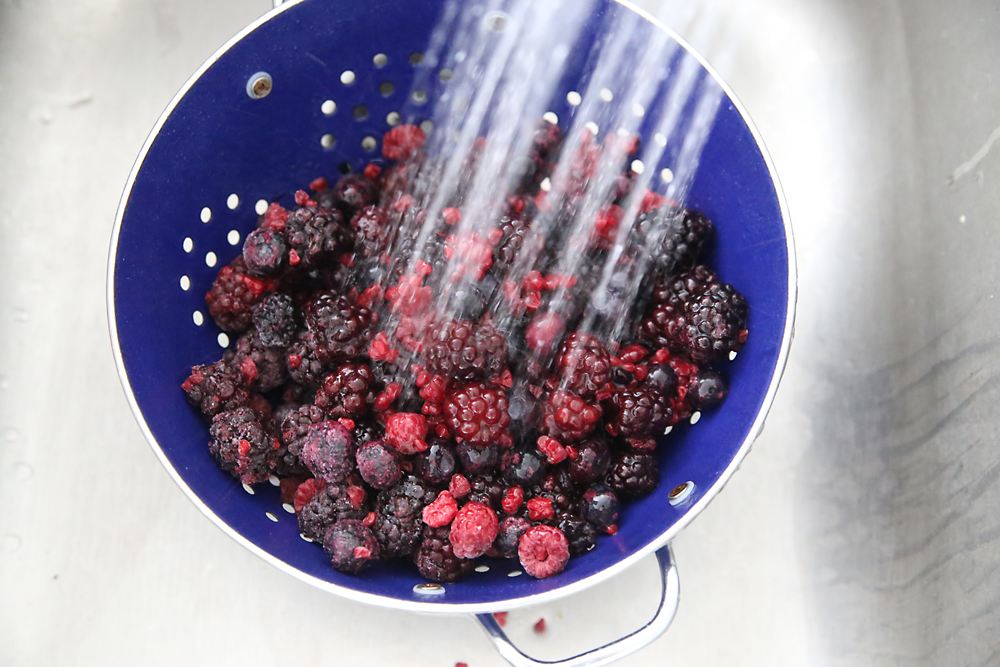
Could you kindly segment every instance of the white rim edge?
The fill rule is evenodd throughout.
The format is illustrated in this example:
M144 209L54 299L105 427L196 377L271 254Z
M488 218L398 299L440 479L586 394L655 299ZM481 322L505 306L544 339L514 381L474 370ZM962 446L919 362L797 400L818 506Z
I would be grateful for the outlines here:
M568 596L605 581L667 544L703 510L719 492L738 468L761 432L786 366L793 334L797 295L797 275L794 239L787 205L776 170L758 130L734 92L707 61L680 36L647 12L635 6L628 0L614 0L668 34L700 63L722 88L750 130L766 164L775 188L785 232L788 258L788 302L784 332L777 362L760 410L748 434L736 455L717 481L683 516L658 538L645 547L615 564L586 578L551 591L508 601L470 604L462 603L437 603L401 600L341 587L302 572L268 553L241 535L215 514L190 488L179 475L157 442L143 416L130 386L118 339L114 295L115 263L121 226L126 206L137 176L153 142L178 103L203 74L226 52L247 35L274 17L304 0L286 0L232 37L200 66L173 97L150 132L131 170L116 213L108 258L107 301L109 331L119 378L133 414L145 438L170 476L200 511L235 541L265 561L299 580L325 591L356 601L394 609L446 615L488 613L543 603Z

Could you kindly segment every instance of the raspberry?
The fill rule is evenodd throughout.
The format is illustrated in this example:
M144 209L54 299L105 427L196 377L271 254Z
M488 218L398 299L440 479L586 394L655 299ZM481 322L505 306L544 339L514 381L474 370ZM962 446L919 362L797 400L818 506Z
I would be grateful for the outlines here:
M306 322L309 329L317 334L327 353L333 358L356 357L365 354L373 337L372 324L372 312L354 303L349 297L332 292L323 292L309 303L305 311Z
M420 127L414 125L404 124L393 128L384 134L382 152L385 158L391 160L405 161L414 155L424 144L426 140L426 135Z
M525 341L530 351L538 357L544 357L551 353L559 343L566 328L566 319L557 313L546 312L535 315L525 330Z
M252 409L244 407L217 414L213 419L210 429L211 441L209 449L221 466L244 484L253 484L267 480L273 466L276 440L267 434L257 415Z
M597 528L601 530L606 530L617 521L619 512L619 501L614 491L602 484L596 484L586 490L583 496L583 517Z
M583 519L569 514L562 514L555 524L563 533L568 543L569 552L571 556L580 556L595 547L596 528Z
M419 543L423 528L422 509L436 498L436 493L413 476L406 476L397 486L379 492L376 508L376 519L373 529L381 547L383 557L390 558L412 554Z
M328 482L338 482L344 480L354 469L352 438L349 431L337 421L325 421L308 427L305 434L300 440L301 448L299 456L314 475Z
M449 490L454 497L461 498L469 494L472 488L470 483L464 475L456 474L451 479L449 485Z
M429 447L425 441L428 431L426 419L423 415L411 413L396 413L386 418L386 441L398 452L402 454L413 454L425 451Z
M444 405L445 422L449 430L455 438L481 448L499 441L509 439L505 430L510 420L508 412L508 404L505 392L499 388L492 388L481 381L458 387L447 395Z
M518 547L518 555L522 566L529 575L538 578L546 578L557 574L563 570L570 556L568 542L564 534L559 529L545 525L537 525L532 527L521 537Z
M532 525L528 520L522 517L507 517L499 523L497 536L488 555L506 558L513 558L517 557L519 541Z
M554 518L554 513L552 501L548 498L536 497L527 501L527 505L529 517L532 521L540 521Z
M507 360L507 344L505 338L490 325L478 325L470 321L450 320L441 323L433 324L427 329L424 342L424 359L428 372L434 375L440 375L460 381L484 380L501 372Z
M378 543L370 529L358 520L343 519L338 521L327 530L322 540L323 547L329 557L334 568L345 573L356 574L371 562L378 559L380 551Z
M636 498L646 496L655 489L659 481L659 468L657 460L654 456L641 452L622 452L615 459L608 476L608 485L620 496L626 498Z
M447 526L439 527L426 526L423 531L423 538L414 556L414 560L421 575L430 580L441 583L455 583L472 571L474 567L474 562L456 556L449 537L451 529Z
M589 404L579 396L569 391L559 389L550 393L543 409L542 428L549 435L565 444L576 442L594 430L603 414L603 410L599 404Z
M447 441L440 438L433 438L428 441L428 448L417 456L414 461L414 473L424 481L435 486L447 483L452 477L456 469L456 459L453 449Z
M316 478L308 478L300 483L295 490L293 498L293 504L296 514L300 513L307 503L320 491L326 486L326 481Z
M346 364L339 367L336 372L325 376L315 398L315 404L325 410L328 415L335 417L360 417L367 413L371 396L371 386L374 380L373 371L365 364Z
M593 397L611 379L611 366L610 357L606 348L600 341L588 334L574 333L569 336L562 346L557 363L562 387L571 391L583 398Z
M257 388L262 392L267 392L275 389L287 382L286 356L284 350L264 346L257 331L247 333L240 337L234 350L226 351L224 359L229 360L235 368L239 368L249 386Z
M501 507L506 514L516 514L520 508L524 501L524 492L522 488L518 487L513 487L508 489L505 497L501 502ZM551 502L549 506L551 509Z
M673 412L668 397L656 391L641 389L635 390L622 390L613 393L611 400L616 413L610 425L618 435L627 438L646 438L660 436L671 423Z
M537 442L538 450L544 454L548 463L553 464L557 464L568 458L568 450L561 442L549 436L543 435L538 438Z
M182 385L189 403L199 409L207 417L212 417L221 412L248 406L250 401L246 379L240 370L227 361L222 360L212 364L192 367L191 374Z
M374 206L368 206L358 211L351 219L350 224L355 232L355 249L362 257L369 258L378 257L386 251L390 242L388 226L388 216L384 209Z
M432 527L441 527L450 524L455 517L458 511L457 501L452 497L449 491L445 490L440 492L437 498L430 504L424 507L422 511L423 522Z
M390 448L385 445L383 441L376 440L364 443L358 450L356 456L358 470L363 480L374 488L383 489L394 486L402 476L402 471L399 464Z
M335 209L328 209L315 206L302 206L293 211L288 217L285 224L285 234L289 249L288 263L293 267L300 266L306 269L320 268L321 264L334 262L338 255L346 250L349 242L347 233L343 226L341 213Z
M686 397L687 401L696 409L709 409L719 406L725 399L728 392L728 384L718 371L710 370L699 370L696 376L691 380Z
M235 332L246 331L252 324L251 309L260 299L265 291L265 284L260 280L249 275L247 267L242 256L237 256L230 265L222 267L211 289L206 295L206 303L210 314L218 326L226 331Z
M289 295L277 293L270 293L252 308L253 325L258 334L263 345L269 347L287 347L292 341L298 328L298 313Z
M587 484L603 478L609 469L611 461L610 449L605 436L599 432L596 432L576 445L578 456L574 459L570 460L567 469L570 476L576 483Z
M505 452L501 465L501 470L504 480L509 484L516 486L529 487L539 483L544 477L547 467L546 460L536 452L529 449Z
M279 275L286 267L288 248L283 233L273 229L263 228L251 232L245 239L243 249L243 259L249 273L254 276L262 277Z
M322 488L318 488L308 501L303 505L298 513L298 520L300 533L310 539L318 542L322 541L329 527L341 520L359 520L363 518L366 512L363 506L357 507L350 497L349 492L350 487L346 484L325 484ZM296 507L299 503L298 492L296 498Z
M478 502L468 502L459 511L452 523L450 533L450 538L454 553L458 558L472 559L485 554L498 534L498 521L496 513L488 507Z
M456 453L465 473L475 475L490 472L496 468L500 458L498 445L492 443L484 447L479 447L464 441L459 443L456 448Z
M690 209L679 209L669 206L663 206L656 209L640 213L633 227L633 243L649 252L651 256L651 268L655 275L662 277L669 277L677 273L692 269L713 239L714 231L711 221L701 213Z

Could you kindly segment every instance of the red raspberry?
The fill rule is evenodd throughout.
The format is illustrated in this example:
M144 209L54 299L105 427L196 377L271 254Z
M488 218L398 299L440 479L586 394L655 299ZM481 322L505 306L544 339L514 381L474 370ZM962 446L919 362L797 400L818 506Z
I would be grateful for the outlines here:
M444 404L445 422L449 430L456 439L466 441L470 444L482 448L502 439L510 418L508 412L508 402L505 392L499 388L492 388L484 383L478 382L456 388L448 394Z
M392 160L406 160L414 155L424 144L426 140L426 135L420 127L408 124L398 126L388 131L383 137L383 157Z
M505 497L501 502L501 507L506 514L512 515L516 513L521 506L524 500L524 491L519 487L511 487L507 492Z
M527 506L529 514L529 518L533 521L539 521L554 518L554 513L552 500L548 498L538 497L527 500Z
M458 511L457 502L448 490L443 490L432 503L424 507L422 511L423 522L432 527L440 527L450 524L455 517Z
M603 410L599 404L589 404L579 396L569 391L560 389L551 393L544 407L543 416L543 430L549 435L559 440L563 443L571 443L581 439L594 429L603 415Z
M544 578L552 576L562 571L570 556L568 542L564 534L559 529L545 525L536 525L529 529L521 538L518 548L519 561L529 575L538 578Z
M396 413L389 416L386 420L386 429L385 438L394 449L403 454L414 454L426 450L428 446L425 441L428 431L426 419L423 415L412 413Z
M556 313L547 312L536 315L529 324L525 331L525 340L528 347L536 356L542 357L551 353L559 342L566 328L565 318Z
M556 439L545 435L538 437L537 446L539 451L545 454L547 461L551 464L557 464L566 459L568 455L568 450Z
M294 496L294 508L296 513L301 512L302 508L310 501L313 496L324 488L327 484L324 480L316 478L310 478L301 483L296 490Z
M461 474L455 474L452 478L449 485L449 490L453 497L457 498L461 498L467 495L471 490L471 486L468 480Z
M485 554L498 534L498 519L496 513L487 506L477 502L470 502L461 508L452 523L450 538L455 556L468 559L477 557Z

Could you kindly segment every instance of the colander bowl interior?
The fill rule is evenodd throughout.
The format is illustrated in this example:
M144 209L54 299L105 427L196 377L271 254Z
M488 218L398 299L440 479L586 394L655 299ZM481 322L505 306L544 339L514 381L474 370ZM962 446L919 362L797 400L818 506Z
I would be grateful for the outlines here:
M719 236L709 263L745 294L751 306L748 343L728 368L732 392L721 409L704 414L695 427L679 427L659 452L663 474L656 493L624 506L618 534L601 538L596 549L571 561L563 573L546 581L511 574L522 569L516 561L486 560L490 568L429 596L414 589L424 581L410 563L380 563L356 577L334 571L320 548L301 540L295 516L283 510L277 487L261 483L250 493L217 465L208 452L208 426L187 404L180 386L194 364L214 362L234 340L220 331L207 314L203 297L219 269L239 254L244 236L255 227L258 206L275 201L291 208L294 192L321 174L330 179L378 159L382 134L389 129L390 113L416 123L426 120L431 104L418 105L408 96L415 72L429 65L419 59L444 2L436 0L355 3L306 0L281 6L226 45L195 74L160 119L135 165L119 209L109 263L109 318L119 370L131 406L147 438L173 478L206 515L246 547L296 577L340 595L377 604L424 611L477 612L509 608L566 594L602 580L664 544L708 502L739 464L761 427L787 353L794 300L794 265L788 220L773 171L755 131L733 96L724 97L687 202L715 221ZM551 109L562 120L577 112L565 100L584 72L585 54L573 54L570 67ZM263 99L251 99L245 88L255 72L268 72L274 89ZM684 503L671 504L667 493L683 482L693 482L693 493ZM588 29L627 7L610 1L601 4ZM432 101L445 84L433 76Z

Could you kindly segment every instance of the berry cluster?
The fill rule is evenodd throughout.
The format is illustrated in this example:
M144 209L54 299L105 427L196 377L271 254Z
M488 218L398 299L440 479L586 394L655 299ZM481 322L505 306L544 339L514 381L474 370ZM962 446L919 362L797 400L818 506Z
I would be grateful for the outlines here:
M660 479L656 447L675 423L723 402L729 387L719 368L746 341L748 308L744 297L703 263L714 232L709 218L649 192L634 192L634 175L624 169L592 225L584 256L574 267L564 266L565 222L578 215L598 163L617 155L625 165L637 144L612 137L603 147L586 135L574 154L564 157L559 127L543 122L536 132L529 161L506 199L492 208L489 228L466 229L463 205L482 147L476 143L451 201L437 214L421 208L421 177L434 171L435 160L424 152L425 135L417 126L396 126L382 140L387 165L373 164L330 185L321 177L296 194L292 210L272 203L245 240L242 253L220 271L205 299L217 326L240 337L218 362L194 367L182 386L191 404L210 422L210 451L223 468L248 485L276 476L306 538L323 545L335 569L354 574L378 559L407 558L431 581L455 582L470 572L481 555L518 559L530 576L548 577L561 572L570 558L595 548L598 535L617 533L622 501L653 493ZM641 210L608 281L606 268L628 203L641 195ZM563 182L541 188L560 158L570 160Z

